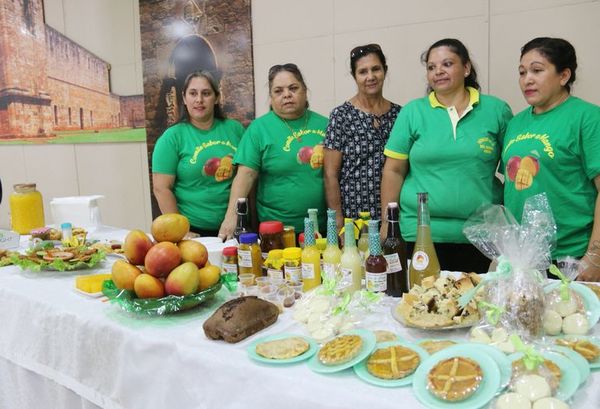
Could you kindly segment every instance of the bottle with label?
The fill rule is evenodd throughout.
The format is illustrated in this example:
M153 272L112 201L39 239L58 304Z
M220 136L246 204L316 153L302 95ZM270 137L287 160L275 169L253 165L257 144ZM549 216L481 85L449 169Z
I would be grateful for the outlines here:
M418 193L418 215L417 234L413 252L409 269L409 289L416 285L420 285L423 279L429 276L439 276L440 270L440 266L431 236L430 221L430 216L428 208L428 193Z
M256 233L244 233L240 235L240 244L238 250L238 260L239 274L251 273L258 277L262 276L262 257L260 248L258 244L258 237Z
M332 209L327 209L327 245L322 255L323 259L323 271L322 269L323 277L330 279L335 278L337 270L338 272L342 252L339 246L338 242L336 218L336 211Z
M276 249L269 251L268 256L265 261L264 264L266 268L266 275L270 278L280 279L284 279L283 266L284 262L283 257L283 250L279 249Z
M266 221L259 224L259 232L261 240L260 245L262 255L263 267L263 275L267 276L267 268L265 265L265 261L267 258L270 251L276 249L284 249L283 240L283 223L279 221Z
M367 211L363 212L359 212L361 227L360 234L357 245L360 256L361 255L363 262L363 267L365 261L368 256L369 248L369 231L368 225L370 218L370 212ZM364 269L363 271L363 279L364 277Z
M319 231L318 213L318 209L314 208L310 208L309 210L308 208L308 215L313 224L314 232L316 234L317 238L322 238L322 236Z
M344 249L340 259L340 271L342 275L342 283L346 284L349 292L353 292L361 289L361 285L363 266L362 259L356 246L354 227L354 223L351 221L345 223Z
M316 246L315 237L313 229L313 223L309 218L305 218L305 240L304 247L302 251L302 271L303 291L307 291L320 285L321 281L320 260L320 253Z
M12 230L20 234L30 234L30 230L46 226L45 223L42 196L40 192L36 190L36 183L31 183L27 184L14 184L14 192L10 195L9 200L11 227Z
M284 249L282 254L284 263L284 270L285 280L290 283L295 284L302 284L302 264L301 260L302 254L302 249L298 247L291 247Z
M238 273L238 266L237 247L232 246L223 248L222 253L221 274L221 278L226 288L231 292L235 291L237 287Z
M367 290L374 292L386 292L387 288L387 273L388 267L386 259L383 254L381 246L378 224L378 220L369 220L369 255L365 262L365 283Z
M387 232L387 236L382 245L384 257L388 263L387 286L386 294L396 297L400 297L404 293L408 293L408 276L406 243L401 236L399 226L399 207L397 202L389 202L387 208L387 221L388 225Z
M237 223L236 227L233 234L234 238L239 241L239 236L244 233L250 232L250 228L248 214L248 205L247 198L238 198L236 203Z

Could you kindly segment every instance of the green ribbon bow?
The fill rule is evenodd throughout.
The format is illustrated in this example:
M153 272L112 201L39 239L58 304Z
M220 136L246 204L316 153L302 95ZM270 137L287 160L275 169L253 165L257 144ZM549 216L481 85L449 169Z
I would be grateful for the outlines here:
M351 296L347 291L343 296L341 301L340 302L332 311L332 315L337 315L341 313L345 313L351 300Z
M561 280L560 289L560 294L561 300L565 301L569 301L571 296L569 289L571 280L570 280L560 271L556 265L552 264L549 268L550 272L555 275Z
M492 325L496 325L499 320L501 315L505 312L504 308L495 304L489 303L481 300L478 304L479 309L484 310L482 309L487 309L486 314L487 321Z
M377 293L367 290L361 290L361 291L357 293L358 298L359 300L359 304L363 307L368 309L372 304L375 304L380 301L382 297L382 293Z
M517 351L522 352L524 356L523 357L523 361L525 366L528 371L531 371L537 368L540 364L544 363L544 359L542 355L538 352L537 352L533 346L528 346L524 344L518 335L514 334L510 336L510 340L515 347Z
M485 284L493 281L497 281L507 279L511 277L512 273L512 266L508 260L503 256L498 257L498 265L495 272L488 272L478 285L464 293L459 300L459 304L461 308L465 308L474 297L481 287Z
M336 279L334 278L329 278L325 277L322 273L322 283L318 290L318 293L322 295L335 296L336 294L336 288L338 283Z

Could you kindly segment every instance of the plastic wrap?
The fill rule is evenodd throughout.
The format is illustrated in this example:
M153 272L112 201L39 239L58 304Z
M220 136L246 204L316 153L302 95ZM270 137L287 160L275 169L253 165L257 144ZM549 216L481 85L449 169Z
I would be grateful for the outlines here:
M479 210L465 223L464 232L467 238L487 257L498 262L496 271L487 274L481 283L486 286L484 301L504 309L503 318L499 323L509 334L517 334L526 339L538 338L543 335L543 315L545 308L545 297L543 289L547 269L551 260L551 252L555 244L556 226L546 195L540 194L530 198L525 202L521 224L517 223L514 217L505 207L497 205L489 206Z

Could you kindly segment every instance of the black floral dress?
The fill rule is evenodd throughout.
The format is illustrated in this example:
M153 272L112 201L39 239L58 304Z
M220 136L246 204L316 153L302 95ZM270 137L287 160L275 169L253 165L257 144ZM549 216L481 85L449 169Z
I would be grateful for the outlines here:
M342 163L339 177L341 196L341 206L345 217L358 218L359 211L369 211L374 219L381 220L380 201L380 187L383 164L385 159L383 154L384 148L401 107L393 102L389 111L380 116L363 112L355 107L348 101L333 110L329 118L324 147L342 152Z

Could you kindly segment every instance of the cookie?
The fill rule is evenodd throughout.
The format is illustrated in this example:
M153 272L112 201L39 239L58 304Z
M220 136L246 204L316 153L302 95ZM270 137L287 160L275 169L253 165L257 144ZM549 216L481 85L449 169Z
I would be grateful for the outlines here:
M309 343L301 337L291 337L282 339L264 342L260 343L256 345L256 353L261 356L270 359L278 360L294 358L306 352L309 348Z
M428 340L419 342L419 346L426 350L429 354L434 354L434 353L456 344L456 342L448 340Z

